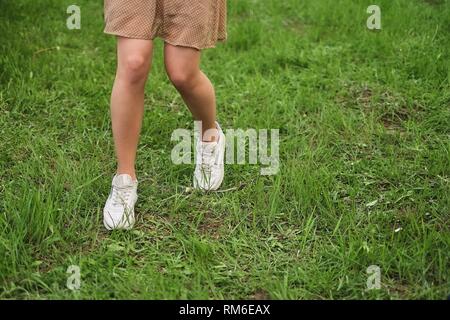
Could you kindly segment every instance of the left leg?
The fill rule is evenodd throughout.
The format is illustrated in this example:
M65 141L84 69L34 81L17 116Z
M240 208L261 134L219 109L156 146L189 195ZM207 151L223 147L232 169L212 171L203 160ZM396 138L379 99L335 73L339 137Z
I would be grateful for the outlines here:
M224 176L224 168L225 136L216 121L216 101L214 89L211 83L204 73L200 69L200 62L201 52L192 48L178 47L169 44L165 44L165 63L167 72L171 81L180 93L185 102L196 120L201 121L202 125L202 138L200 142L197 146L197 161L194 173L194 187L203 190L216 190L221 186Z
M184 101L190 110L195 120L202 122L202 131L203 141L208 142L216 141L218 137L218 133L216 129L216 100L214 88L207 76L200 70L201 51L192 48L175 46L165 43L165 65L167 73L171 81L181 95Z

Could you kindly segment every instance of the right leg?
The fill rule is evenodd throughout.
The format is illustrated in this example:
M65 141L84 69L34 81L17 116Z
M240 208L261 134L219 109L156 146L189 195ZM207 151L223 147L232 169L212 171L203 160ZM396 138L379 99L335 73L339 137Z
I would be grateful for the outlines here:
M118 58L117 72L112 92L111 101L111 114L113 134L118 165L117 174L129 174L133 180L136 180L135 162L144 109L144 90L149 71L151 67L153 47L153 42L150 40L142 40L117 37L117 60Z
M137 182L135 168L135 162L144 109L144 91L145 85L151 65L152 52L153 46L152 41L131 39L118 37L117 43L118 61L117 72L111 98L111 113L113 133L118 164L117 172L113 179L111 192L103 210L104 224L108 230L119 229L131 229L135 223L134 208L137 198Z

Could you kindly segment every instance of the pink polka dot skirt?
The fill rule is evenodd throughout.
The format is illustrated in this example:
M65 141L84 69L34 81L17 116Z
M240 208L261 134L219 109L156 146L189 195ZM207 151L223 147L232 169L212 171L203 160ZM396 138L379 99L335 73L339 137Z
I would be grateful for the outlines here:
M105 33L130 38L152 40L157 37L161 38L166 42L178 46L191 47L200 50L214 47L218 41L223 41L227 39L226 23L227 15L226 0L104 0L105 16Z

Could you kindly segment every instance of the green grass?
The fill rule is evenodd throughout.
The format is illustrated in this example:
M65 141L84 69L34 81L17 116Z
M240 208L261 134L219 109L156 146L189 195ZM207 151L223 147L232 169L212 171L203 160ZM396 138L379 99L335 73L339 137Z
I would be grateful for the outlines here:
M378 0L382 13L382 31L373 32L366 29L367 8L374 1L328 0L229 0L229 42L204 53L203 68L216 86L221 124L226 128L280 128L280 173L274 177L259 176L259 166L227 166L224 189L242 186L237 190L213 194L185 193L185 188L191 184L192 165L174 166L170 159L172 130L193 127L188 111L166 77L162 63L162 41L157 41L153 72L147 89L146 112L139 154L140 198L137 210L137 226L134 231L108 233L103 228L100 217L115 167L108 104L115 68L115 39L102 34L102 1L78 0L82 10L82 30L70 31L65 27L66 9L73 1L64 0L0 1L0 298L39 299L134 298L155 299L242 299L356 299L445 299L450 292L450 200L450 1ZM366 291L367 269L371 264L381 267L381 290ZM81 266L81 291L66 289L67 269L71 265Z

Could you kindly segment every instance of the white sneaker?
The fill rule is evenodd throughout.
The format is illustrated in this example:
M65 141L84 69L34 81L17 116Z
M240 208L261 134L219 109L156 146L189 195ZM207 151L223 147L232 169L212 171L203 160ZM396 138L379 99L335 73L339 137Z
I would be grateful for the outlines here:
M212 142L203 142L200 138L197 144L197 150L196 167L194 173L194 188L203 190L204 191L211 191L219 189L223 181L224 175L224 165L225 143L225 136L219 124L216 122L217 129L219 133L218 141Z
M133 180L130 175L124 174L114 176L112 182L112 186L110 194L106 202L103 213L104 219L104 225L108 230L121 229L130 230L134 225L135 221L134 210L134 206L137 200L137 190L138 182Z

